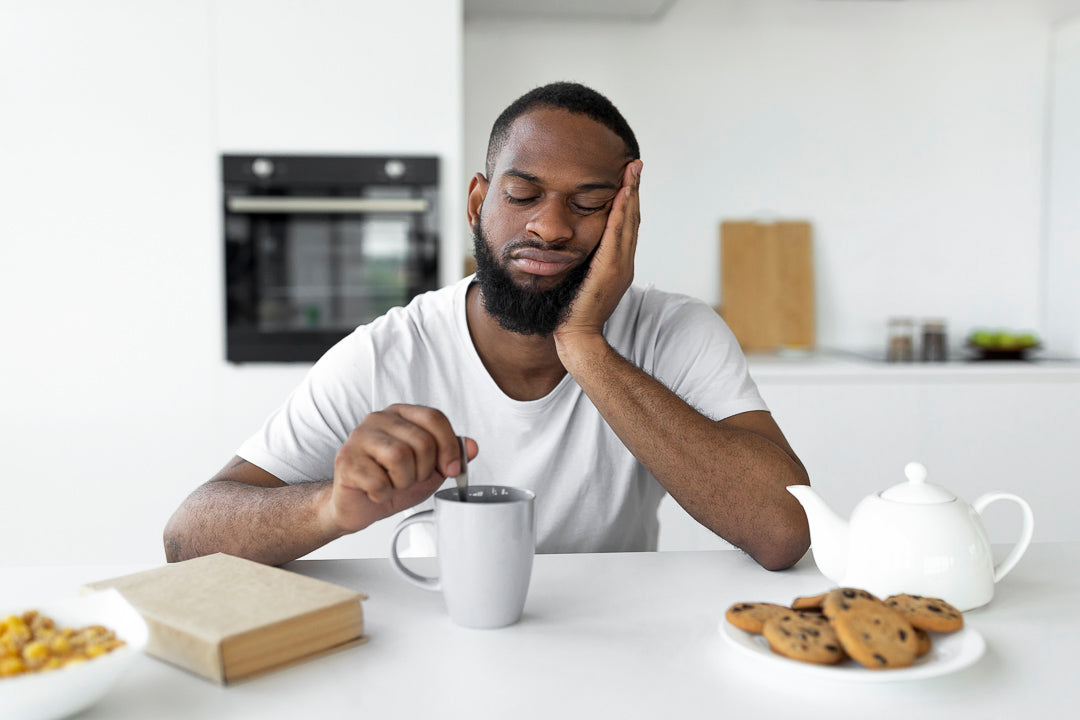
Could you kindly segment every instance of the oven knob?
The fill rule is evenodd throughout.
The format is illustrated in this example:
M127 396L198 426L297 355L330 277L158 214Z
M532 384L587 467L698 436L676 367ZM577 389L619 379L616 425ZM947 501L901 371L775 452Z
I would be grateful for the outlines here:
M394 159L395 160L390 160L385 163L384 170L387 176L392 179L400 179L405 173L406 167L403 161Z
M266 178L272 176L275 170L274 164L271 160L264 158L258 158L251 163L251 170L255 176L261 178Z

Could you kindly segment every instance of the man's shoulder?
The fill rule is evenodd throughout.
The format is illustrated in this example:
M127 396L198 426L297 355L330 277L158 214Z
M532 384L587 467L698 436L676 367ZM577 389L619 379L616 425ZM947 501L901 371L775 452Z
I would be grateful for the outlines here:
M369 328L374 335L385 333L396 333L408 330L423 331L427 328L439 330L445 330L451 325L458 307L464 303L462 296L469 283L469 277L438 289L418 294L405 305L393 308L369 324Z
M712 311L711 307L702 300L688 295L659 289L649 283L648 285L633 285L628 289L618 307L617 312L634 319L636 323L651 319L661 318L682 312L691 312Z
M719 314L705 301L685 294L662 290L650 285L641 286L635 285L629 289L605 329L605 335L610 343L627 357L638 358L642 363L656 351L687 347L711 338L725 342L731 341L730 331Z

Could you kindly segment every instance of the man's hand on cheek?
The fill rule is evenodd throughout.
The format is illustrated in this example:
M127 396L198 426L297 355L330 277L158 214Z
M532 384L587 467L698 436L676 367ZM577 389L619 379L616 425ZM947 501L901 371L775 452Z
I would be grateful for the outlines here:
M623 170L623 185L613 200L604 231L593 258L587 275L565 321L553 333L561 355L568 345L580 339L602 336L603 326L633 281L638 228L640 224L639 189L642 164L641 160L633 160Z

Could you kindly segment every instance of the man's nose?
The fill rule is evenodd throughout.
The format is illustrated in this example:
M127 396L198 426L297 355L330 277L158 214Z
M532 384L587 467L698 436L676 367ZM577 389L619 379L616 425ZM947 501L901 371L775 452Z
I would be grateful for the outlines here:
M564 242L572 237L573 227L569 209L566 204L557 198L548 198L539 203L526 225L527 232L548 243Z

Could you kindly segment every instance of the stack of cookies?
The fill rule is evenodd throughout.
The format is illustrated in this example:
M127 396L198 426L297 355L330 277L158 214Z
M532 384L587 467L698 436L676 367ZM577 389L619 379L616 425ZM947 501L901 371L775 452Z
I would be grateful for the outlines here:
M796 598L789 607L771 603L745 602L733 604L726 612L726 620L743 631L763 635L774 652L795 660L818 664L836 664L850 657L868 669L905 668L930 651L932 642L930 632L945 633L957 631L963 626L963 616L956 608L941 599L905 594L891 596L882 601L867 591L855 588L837 588L819 595Z

